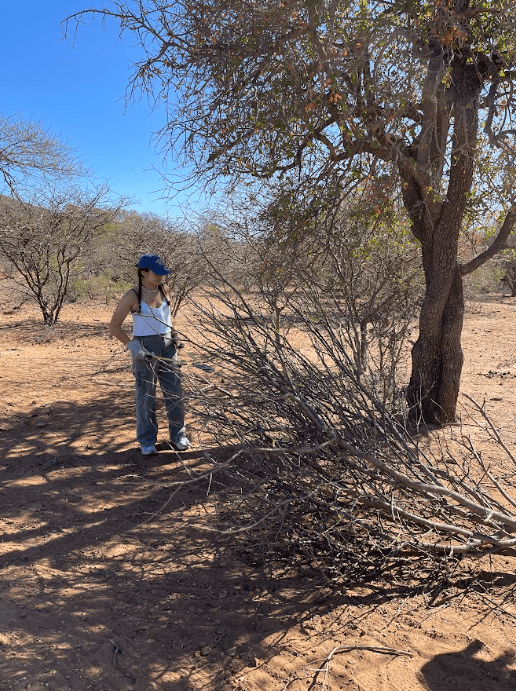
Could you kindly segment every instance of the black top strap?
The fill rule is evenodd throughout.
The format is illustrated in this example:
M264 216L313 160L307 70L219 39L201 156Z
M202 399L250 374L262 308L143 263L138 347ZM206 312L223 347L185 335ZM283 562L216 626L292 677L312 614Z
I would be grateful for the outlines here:
M137 313L140 313L141 311L141 296L138 291L134 287L130 289L135 292L135 293L138 299L138 308Z

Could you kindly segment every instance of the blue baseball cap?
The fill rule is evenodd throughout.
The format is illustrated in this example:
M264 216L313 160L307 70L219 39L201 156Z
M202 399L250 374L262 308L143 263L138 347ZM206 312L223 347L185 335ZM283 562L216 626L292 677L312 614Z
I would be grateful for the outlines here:
M157 275L165 276L172 272L164 266L159 256L152 254L148 253L141 256L136 265L137 268L142 269L146 269L150 270Z

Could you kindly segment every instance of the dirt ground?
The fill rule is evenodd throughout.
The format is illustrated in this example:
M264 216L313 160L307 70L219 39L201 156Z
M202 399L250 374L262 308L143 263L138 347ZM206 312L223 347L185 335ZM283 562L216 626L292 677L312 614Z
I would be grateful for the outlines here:
M192 413L187 420L193 448L182 455L166 449L164 431L159 455L142 458L134 440L133 384L127 356L109 336L106 327L113 306L91 303L66 305L59 325L46 330L35 307L13 310L7 299L0 303L0 688L60 691L158 690L325 691L344 689L351 691L498 691L516 689L516 557L492 557L474 565L476 588L446 590L433 599L426 592L408 593L395 586L378 591L358 585L353 592L325 592L303 577L277 577L246 564L225 537L203 530L200 519L216 505L208 481L194 482L204 467L202 434ZM464 334L465 365L462 389L485 406L510 449L516 441L516 299L498 297L469 303ZM178 328L188 330L184 314Z

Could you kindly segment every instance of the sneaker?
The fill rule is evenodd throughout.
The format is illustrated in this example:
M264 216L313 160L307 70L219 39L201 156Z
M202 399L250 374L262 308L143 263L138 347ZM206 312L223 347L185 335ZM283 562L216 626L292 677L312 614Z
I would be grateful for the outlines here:
M182 451L187 449L190 447L190 443L188 439L184 433L170 443L175 450Z
M156 454L156 450L155 446L141 446L141 454L145 456L153 455Z

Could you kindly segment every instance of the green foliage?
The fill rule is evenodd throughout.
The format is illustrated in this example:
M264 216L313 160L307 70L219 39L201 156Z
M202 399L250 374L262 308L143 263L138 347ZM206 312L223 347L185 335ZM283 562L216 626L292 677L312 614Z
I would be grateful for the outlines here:
M119 298L121 293L125 292L131 287L132 283L119 281L113 281L112 277L107 275L89 276L88 278L78 277L72 280L68 292L68 299L72 301L85 299L102 300L107 304L114 300Z

